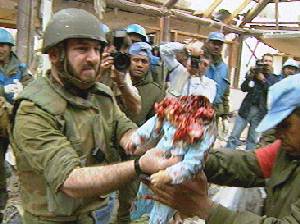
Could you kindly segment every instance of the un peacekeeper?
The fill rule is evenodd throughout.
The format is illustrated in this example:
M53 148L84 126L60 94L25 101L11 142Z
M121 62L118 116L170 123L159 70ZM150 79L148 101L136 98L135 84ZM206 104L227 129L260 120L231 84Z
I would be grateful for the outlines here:
M277 139L273 144L253 151L231 150L226 149L222 150L216 150L209 154L206 164L205 173L209 181L222 185L248 188L262 186L266 188L267 196L265 204L263 217L247 211L239 212L232 211L211 201L207 195L207 182L204 175L194 182L181 186L174 187L152 188L158 195L154 198L177 209L183 214L189 216L197 215L205 220L209 224L300 224L300 218L300 141L299 137L300 131L300 88L299 84L300 80L300 75L293 75L273 85L269 90L268 102L270 102L267 114L259 125L257 131L262 132L271 128L275 127Z
M8 115L11 109L11 104L13 104L15 98L23 89L23 85L25 85L31 80L31 76L27 72L26 65L21 62L12 50L12 47L16 45L13 37L10 32L0 27L0 99L0 117L1 121L0 126L0 188L0 210L4 209L7 199L6 183L5 166L4 167L5 159L5 153L7 149L9 143L8 138L8 134L7 130L9 123Z
M151 60L151 46L144 42L136 42L130 46L129 50L129 54L131 58L131 65L129 71L133 84L138 90L139 94L141 97L142 106L141 111L138 116L128 116L134 122L139 126L140 126L153 116L154 116L154 104L162 100L164 96L164 91L157 83L153 81L151 74L150 64Z
M163 152L156 149L150 150L138 160L119 163L118 153L112 150L112 144L120 144L124 149L130 144L131 132L136 126L119 109L109 88L96 82L101 60L101 55L105 42L105 36L99 29L99 20L91 14L83 10L70 8L57 12L47 26L44 36L43 52L48 54L51 64L51 68L48 72L46 77L42 77L30 83L28 87L22 92L15 104L15 114L12 128L11 143L15 154L20 183L22 201L24 212L22 220L24 224L52 224L56 223L88 224L95 223L95 211L106 206L108 198L107 194L135 179L139 173L153 173L175 163L174 159L164 159Z

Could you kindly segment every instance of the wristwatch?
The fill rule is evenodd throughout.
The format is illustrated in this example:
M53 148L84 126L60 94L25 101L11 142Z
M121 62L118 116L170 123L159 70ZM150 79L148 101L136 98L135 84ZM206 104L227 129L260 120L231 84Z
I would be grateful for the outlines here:
M138 158L134 160L134 168L137 175L138 176L139 176L144 173L143 172L141 169L139 162L139 158Z

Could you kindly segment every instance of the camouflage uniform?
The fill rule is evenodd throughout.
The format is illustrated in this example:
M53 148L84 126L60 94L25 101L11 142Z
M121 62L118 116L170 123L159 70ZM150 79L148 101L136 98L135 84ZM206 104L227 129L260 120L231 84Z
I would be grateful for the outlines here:
M163 89L161 89L157 83L153 81L153 79L151 75L151 73L147 73L144 78L137 82L132 83L138 90L141 97L142 108L140 114L134 117L130 114L126 113L128 117L132 119L133 122L140 126L143 124L150 118L155 115L154 108L154 104L157 102L161 101L164 97L164 93Z
M7 111L10 111L10 106L6 95L4 89L4 79L17 79L17 77L21 77L20 82L24 85L28 84L28 82L33 78L27 72L26 65L22 64L15 54L11 52L9 63L4 65L4 67L0 67L0 96L4 98L7 101L2 105L6 107L4 108L2 106L1 111L7 107ZM5 155L7 148L9 144L8 136L2 135L0 137L0 209L4 209L7 198L6 186L5 161ZM1 130L4 130L9 124L7 119L6 122L1 122Z
M213 209L206 223L211 224L272 224L283 223L296 224L300 223L300 190L299 186L300 180L300 160L289 156L285 151L282 145L278 152L269 176L265 176L258 158L256 151L230 150L216 150L210 152L206 165L205 172L209 182L215 183L219 185L242 187L248 188L253 187L265 187L267 194L264 209L264 216L260 216L247 211L239 212L232 211L220 205ZM266 158L267 163L269 163L269 158ZM266 161L260 161L264 163Z
M20 180L22 202L24 211L23 222L40 224L63 223L82 223L86 224L94 223L93 212L107 204L107 196L77 199L71 198L59 190L61 186L73 169L77 167L83 167L119 161L118 151L113 150L113 146L117 143L125 132L136 127L120 110L116 104L112 93L109 88L102 84L98 83L89 91L87 100L73 95L65 89L45 77L32 82L22 93L16 104L16 112L11 140L16 159L18 172Z

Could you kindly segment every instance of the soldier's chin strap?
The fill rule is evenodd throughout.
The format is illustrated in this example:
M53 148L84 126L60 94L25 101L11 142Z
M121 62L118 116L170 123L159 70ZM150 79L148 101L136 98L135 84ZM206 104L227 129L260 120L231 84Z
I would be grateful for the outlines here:
M72 85L81 90L86 90L92 87L96 83L96 79L92 81L83 81L79 79L70 73L68 65L70 64L68 58L67 58L65 53L66 49L64 48L65 49L60 52L60 61L63 65L63 71L61 72L60 73L61 78L66 82ZM98 73L100 71L97 71L97 75Z

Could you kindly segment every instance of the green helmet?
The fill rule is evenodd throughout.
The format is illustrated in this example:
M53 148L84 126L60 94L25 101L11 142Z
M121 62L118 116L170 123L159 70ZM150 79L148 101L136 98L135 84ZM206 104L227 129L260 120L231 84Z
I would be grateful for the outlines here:
M74 38L85 38L99 41L105 43L106 41L105 37L105 33L103 29L99 29L99 25L100 23L97 17L82 9L68 8L69 9L64 9L54 14L52 20L48 24L45 31L44 36L43 46L42 53L47 53L50 48L54 46L67 39Z

